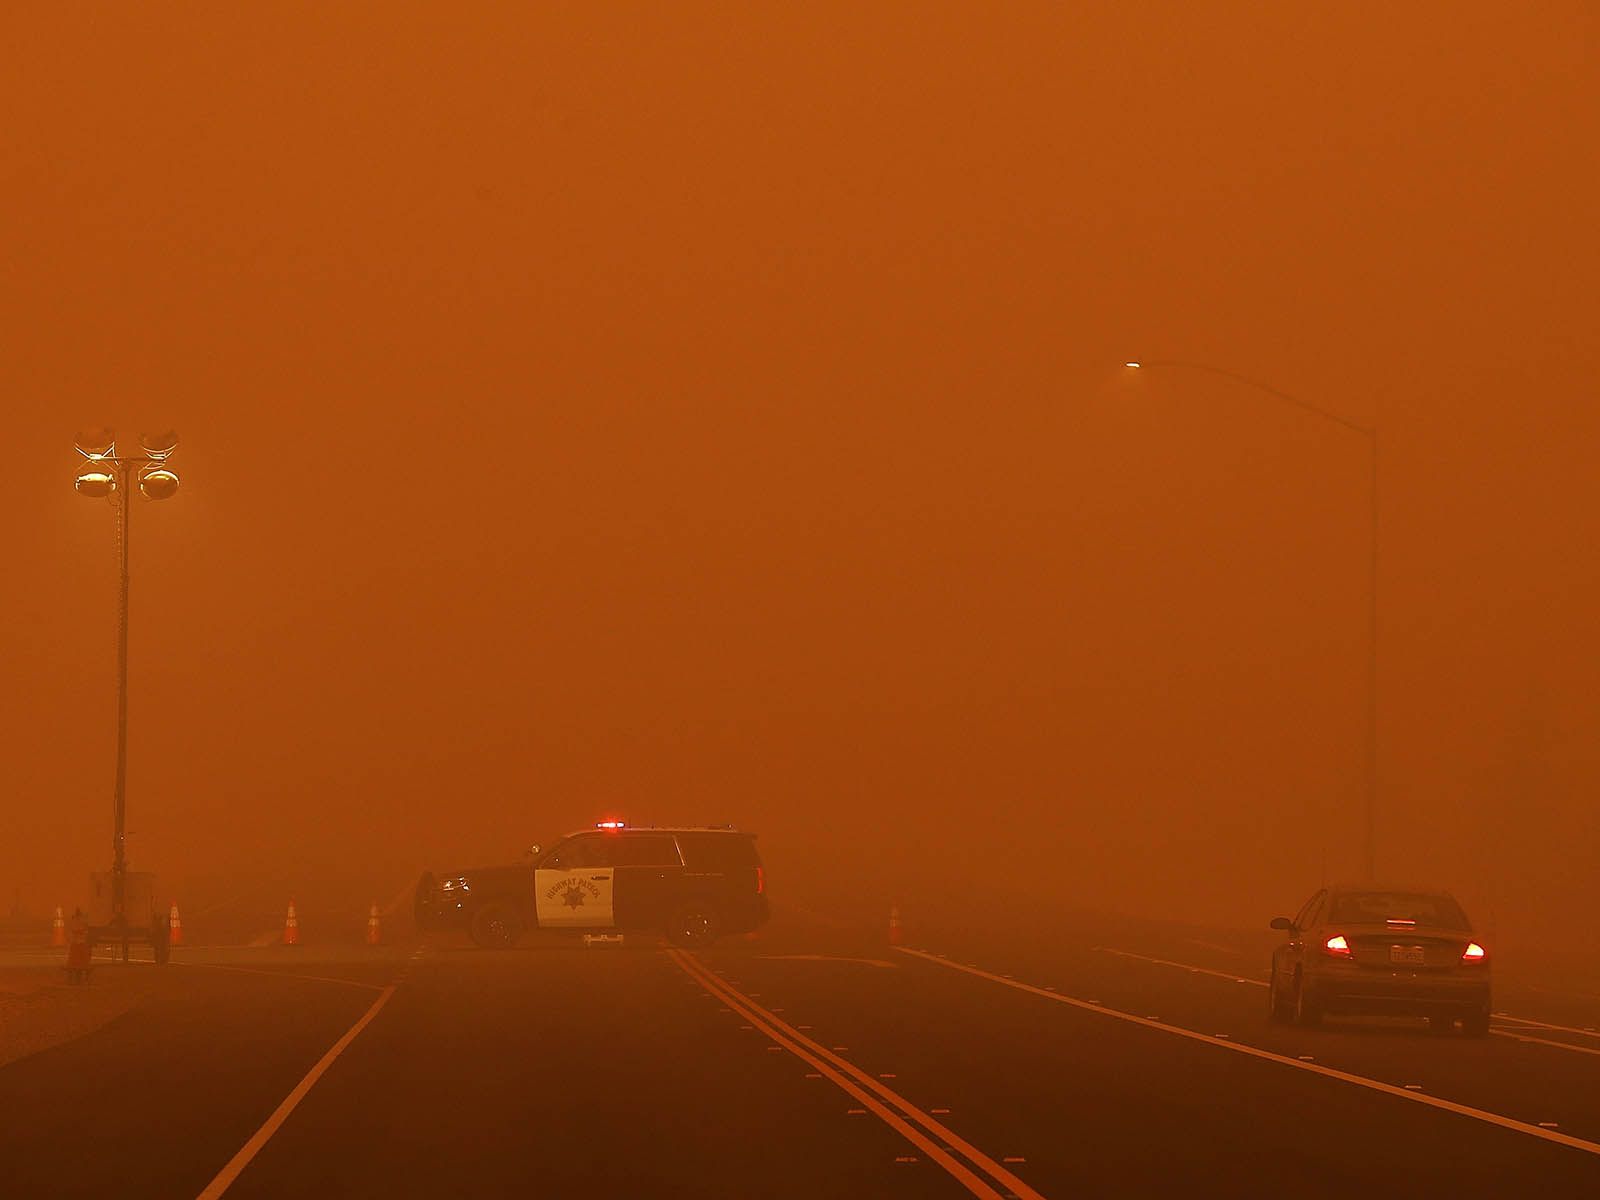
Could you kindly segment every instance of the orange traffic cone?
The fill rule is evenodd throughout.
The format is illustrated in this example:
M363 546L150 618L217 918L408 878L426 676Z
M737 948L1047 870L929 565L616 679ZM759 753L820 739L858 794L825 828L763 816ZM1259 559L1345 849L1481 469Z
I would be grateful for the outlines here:
M381 943L381 934L380 913L377 903L372 903L367 923L366 938L366 945L377 945Z
M902 935L899 908L892 904L889 912L888 935L888 941L890 945L901 945Z
M171 905L169 913L169 946L176 946L182 944L183 938L181 919L178 906L175 901Z
M56 906L53 919L51 945L57 947L66 945L65 925L62 906Z
M295 902L291 899L288 906L283 937L283 945L297 945L299 941L298 923Z

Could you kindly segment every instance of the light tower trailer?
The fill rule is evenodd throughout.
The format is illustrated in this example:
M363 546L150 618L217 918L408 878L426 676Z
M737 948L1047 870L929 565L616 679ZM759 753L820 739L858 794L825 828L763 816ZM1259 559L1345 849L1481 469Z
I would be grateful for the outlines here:
M147 944L152 947L154 962L166 964L170 956L170 932L168 914L160 909L156 901L155 874L150 872L124 872L122 913L116 912L116 891L113 871L91 873L91 896L88 916L90 945L108 944L121 946L123 961L127 960L129 943Z

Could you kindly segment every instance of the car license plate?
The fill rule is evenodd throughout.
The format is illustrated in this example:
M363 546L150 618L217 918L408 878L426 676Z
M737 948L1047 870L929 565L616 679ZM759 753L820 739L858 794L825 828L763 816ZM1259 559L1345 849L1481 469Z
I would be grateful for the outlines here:
M1392 963L1403 964L1415 964L1419 965L1425 962L1424 948L1419 946L1390 945L1390 959Z

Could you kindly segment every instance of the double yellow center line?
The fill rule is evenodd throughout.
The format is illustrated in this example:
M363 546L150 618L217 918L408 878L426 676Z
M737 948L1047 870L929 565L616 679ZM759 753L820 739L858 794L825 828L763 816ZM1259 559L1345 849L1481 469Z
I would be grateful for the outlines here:
M671 948L666 952L679 968L790 1053L803 1060L878 1117L963 1185L971 1194L991 1200L1004 1200L1008 1195L1023 1200L1044 1200L1043 1196L1001 1165L889 1087L807 1036L711 972L692 954Z

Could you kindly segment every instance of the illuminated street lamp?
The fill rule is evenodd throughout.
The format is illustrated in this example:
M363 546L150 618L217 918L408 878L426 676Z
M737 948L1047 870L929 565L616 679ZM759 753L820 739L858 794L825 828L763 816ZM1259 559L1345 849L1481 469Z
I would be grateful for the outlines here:
M125 802L127 730L127 680L129 573L129 536L130 498L135 487L146 500L164 500L174 495L180 483L177 474L167 463L179 443L175 432L141 436L139 453L119 455L114 435L107 429L78 434L75 447L83 459L76 474L75 487L79 494L91 498L109 498L115 506L119 572L117 665L117 748L114 796L114 837L112 883L112 932L121 941L123 960L128 959L129 931L126 909Z
M1208 373L1246 386L1289 406L1313 415L1359 435L1366 441L1369 459L1368 485L1369 533L1367 672L1366 780L1364 814L1364 872L1369 883L1376 876L1376 818L1378 794L1378 566L1379 544L1379 475L1378 432L1375 426L1364 426L1256 380L1226 369L1202 363L1176 360L1150 361L1129 360L1122 365L1129 370L1176 368Z

